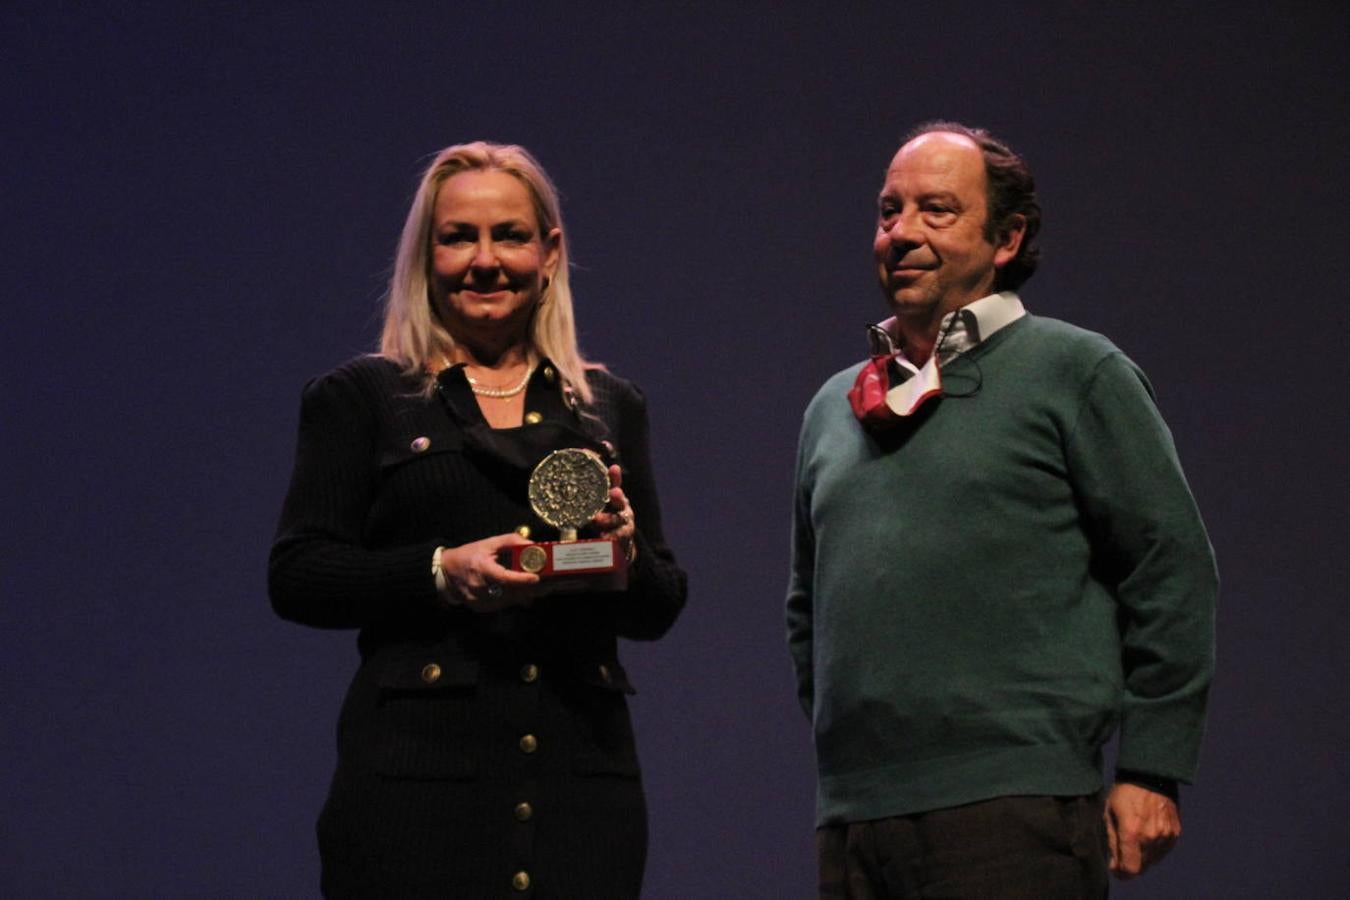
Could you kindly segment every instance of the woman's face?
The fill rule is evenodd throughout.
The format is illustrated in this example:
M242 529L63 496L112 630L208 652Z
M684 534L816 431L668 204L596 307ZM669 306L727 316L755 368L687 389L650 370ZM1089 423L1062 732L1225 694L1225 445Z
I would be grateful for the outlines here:
M461 337L476 335L498 340L508 336L523 340L526 327L541 294L545 277L551 277L559 255L560 231L556 228L541 236L528 189L519 179L500 170L459 172L442 183L436 196L432 225L431 290L436 307L452 334Z

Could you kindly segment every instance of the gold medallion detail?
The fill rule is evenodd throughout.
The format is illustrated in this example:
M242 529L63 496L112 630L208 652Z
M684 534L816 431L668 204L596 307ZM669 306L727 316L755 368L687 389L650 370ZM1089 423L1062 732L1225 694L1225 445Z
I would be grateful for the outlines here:
M528 496L532 508L541 519L560 530L564 541L575 540L576 529L591 520L608 503L609 493L608 470L598 453L580 448L565 448L551 453L536 466L529 481Z
M539 573L547 563L547 553L543 548L537 545L533 545L522 549L519 559L521 569L528 573Z

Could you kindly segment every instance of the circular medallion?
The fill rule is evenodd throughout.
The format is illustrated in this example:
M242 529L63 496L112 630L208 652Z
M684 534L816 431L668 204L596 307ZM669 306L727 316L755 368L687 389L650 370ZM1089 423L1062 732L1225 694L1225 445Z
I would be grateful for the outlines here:
M543 521L560 529L574 529L591 520L608 503L609 493L608 471L598 454L582 448L565 448L551 453L538 464L530 477L528 495L532 508Z
M524 548L520 553L519 560L521 569L528 573L538 573L543 569L547 561L547 553L543 548L536 545Z

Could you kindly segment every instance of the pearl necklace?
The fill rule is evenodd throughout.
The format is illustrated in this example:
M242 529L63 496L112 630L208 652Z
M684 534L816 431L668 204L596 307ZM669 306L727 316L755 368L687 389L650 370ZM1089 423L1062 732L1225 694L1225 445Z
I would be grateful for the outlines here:
M508 399L521 393L526 387L534 371L534 366L528 366L520 382L513 386L501 388L494 388L482 386L478 380L466 373L466 377L472 392L476 395L499 399Z

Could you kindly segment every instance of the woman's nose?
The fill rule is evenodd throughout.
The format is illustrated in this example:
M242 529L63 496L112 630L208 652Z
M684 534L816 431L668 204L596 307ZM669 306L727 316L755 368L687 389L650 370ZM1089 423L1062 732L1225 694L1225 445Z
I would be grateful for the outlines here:
M496 269L499 264L493 243L489 240L478 241L475 254L471 264L474 269L487 270Z

